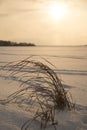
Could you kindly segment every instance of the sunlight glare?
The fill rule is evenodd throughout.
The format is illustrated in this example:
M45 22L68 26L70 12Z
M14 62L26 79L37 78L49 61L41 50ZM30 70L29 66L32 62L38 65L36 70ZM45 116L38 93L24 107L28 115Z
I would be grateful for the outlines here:
M55 3L51 3L48 8L48 12L50 16L53 20L59 20L63 18L66 14L68 10L67 5L62 3L60 4L61 3L57 3L53 2Z

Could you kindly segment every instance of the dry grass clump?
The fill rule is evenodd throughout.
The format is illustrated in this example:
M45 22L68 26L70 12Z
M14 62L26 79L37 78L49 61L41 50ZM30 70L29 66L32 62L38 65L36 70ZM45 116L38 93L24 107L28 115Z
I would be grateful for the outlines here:
M36 106L37 110L31 122L27 121L26 124L25 122L21 129L23 130L23 129L27 130L33 120L39 119L41 123L41 128L46 128L48 124L49 124L53 125L56 130L57 121L56 123L55 118L55 110L58 109L62 110L67 109L71 110L74 106L72 102L71 104L71 99L68 95L63 85L57 75L52 68L48 66L53 65L44 60L45 63L31 59L32 58L28 58L23 60L22 61L10 63L5 66L4 69L7 67L10 73L10 76L17 79L17 80L21 82L19 90L9 96L8 97L8 98L4 101L8 103L9 102L15 101L19 106L24 107L28 110L32 107Z

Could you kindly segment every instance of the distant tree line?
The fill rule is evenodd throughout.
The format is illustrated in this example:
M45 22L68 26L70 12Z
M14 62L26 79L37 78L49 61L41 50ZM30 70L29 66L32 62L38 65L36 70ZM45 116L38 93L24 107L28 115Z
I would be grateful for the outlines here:
M35 44L33 43L20 42L20 43L9 41L0 40L0 46L35 46Z

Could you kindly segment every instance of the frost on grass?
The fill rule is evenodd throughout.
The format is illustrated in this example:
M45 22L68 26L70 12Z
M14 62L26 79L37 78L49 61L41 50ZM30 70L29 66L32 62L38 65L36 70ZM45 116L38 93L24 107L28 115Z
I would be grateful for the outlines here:
M54 71L53 67L54 67L50 62L45 59L41 61L36 60L29 57L23 60L16 62L12 62L3 67L3 70L8 70L9 73L11 78L15 79L20 82L19 90L15 92L8 96L6 100L3 100L3 103L15 102L16 103L21 107L25 109L25 110L29 110L35 107L35 114L30 122L30 120L29 120L22 125L21 130L27 130L30 126L34 120L38 119L40 122L40 126L45 129L49 124L54 126L54 129L56 129L57 122L55 119L55 110L59 109L61 110L65 110L63 109L72 110L70 109L74 108L74 104L72 102L71 98L68 94L56 73Z

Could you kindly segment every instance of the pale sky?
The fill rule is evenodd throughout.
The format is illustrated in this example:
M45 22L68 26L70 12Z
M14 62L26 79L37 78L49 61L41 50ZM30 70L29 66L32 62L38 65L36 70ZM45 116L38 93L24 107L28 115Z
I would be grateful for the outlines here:
M20 42L32 42L38 45L82 45L87 44L87 0L0 0L0 40L8 40ZM58 11L56 8L56 7L60 9Z

